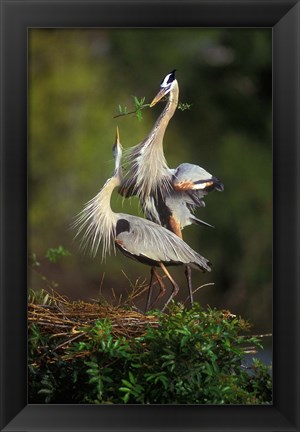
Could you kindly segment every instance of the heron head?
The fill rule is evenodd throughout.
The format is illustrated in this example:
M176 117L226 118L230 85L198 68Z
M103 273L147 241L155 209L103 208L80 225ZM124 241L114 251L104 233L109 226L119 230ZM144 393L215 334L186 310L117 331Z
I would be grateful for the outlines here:
M122 146L120 142L119 135L119 130L117 126L116 131L116 139L115 144L114 144L112 149L115 163L115 176L120 175L121 175L121 168L122 150Z
M160 90L150 104L150 107L152 107L160 100L171 91L175 84L176 80L175 75L176 69L174 69L174 70L167 74L160 84Z

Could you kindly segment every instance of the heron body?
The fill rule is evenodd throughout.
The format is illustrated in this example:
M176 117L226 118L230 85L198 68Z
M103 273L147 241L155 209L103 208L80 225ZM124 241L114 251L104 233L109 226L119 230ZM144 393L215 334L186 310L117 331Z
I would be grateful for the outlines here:
M190 246L168 229L149 220L126 214L113 212L110 205L111 197L114 189L121 185L122 179L122 171L121 167L122 149L118 132L114 149L115 167L114 176L107 180L105 184L98 194L88 202L74 224L78 229L77 235L83 233L82 242L84 247L89 248L94 256L102 243L102 259L113 249L118 249L125 255L130 258L152 267L152 275L157 277L161 287L161 291L164 291L160 282L155 267L161 267L164 272L171 282L173 289L165 307L178 292L179 287L169 273L165 266L178 265L189 265L204 272L210 270L211 263L195 251Z
M148 135L142 142L128 150L126 159L129 167L128 173L123 181L119 191L125 197L137 195L146 218L157 223L170 230L182 239L182 229L191 224L200 224L212 226L195 217L194 212L196 208L205 206L204 197L212 190L222 191L224 187L221 181L199 166L194 164L184 163L180 165L175 169L169 169L163 151L163 140L166 129L177 108L179 95L179 89L174 70L165 77L160 86L160 90L151 103L150 107L154 106L163 97L168 95L167 103ZM191 269L187 266L186 271L191 303L193 303L193 292L191 284Z
M222 191L224 187L221 181L213 176L200 166L184 162L175 169L169 169L163 151L163 140L166 129L170 120L173 116L178 105L179 89L178 83L175 77L175 71L171 71L162 81L159 92L149 106L154 106L163 96L168 95L168 99L163 111L158 118L149 134L142 142L128 150L126 158L129 168L128 172L120 187L120 193L126 197L135 195L139 197L142 208L147 218L177 233L186 226L195 223L209 225L194 216L195 208L205 206L204 197L212 190Z
M161 261L166 266L170 266L188 264L199 270L206 271L210 271L210 266L209 261L204 258L196 252L182 240L178 243L178 237L169 230L149 220L130 215L119 213L117 217L115 243L119 250L129 257L142 263L157 267Z

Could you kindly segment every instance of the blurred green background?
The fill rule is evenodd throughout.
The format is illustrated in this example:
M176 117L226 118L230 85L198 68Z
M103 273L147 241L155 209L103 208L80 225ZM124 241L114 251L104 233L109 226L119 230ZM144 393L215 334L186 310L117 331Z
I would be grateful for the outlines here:
M163 108L163 103L143 111L143 119L140 123L134 115L115 118L119 104L131 110L134 95L149 103L158 91L160 82L168 72L176 67L180 91L180 102L192 104L190 110L176 112L168 127L164 140L164 151L170 168L185 162L199 164L224 182L224 193L212 192L206 197L206 207L197 211L197 216L213 225L216 229L194 226L186 227L183 233L185 241L214 264L211 275L193 271L193 284L195 288L204 284L215 283L199 290L195 297L201 304L230 309L234 313L251 320L257 330L270 331L272 322L272 35L271 29L212 29L175 29L29 29L29 253L36 253L42 264L41 270L49 279L59 282L57 290L73 299L97 298L102 284L102 294L112 301L112 288L119 293L129 288L128 278L132 283L149 278L149 268L118 254L108 257L102 264L100 253L94 259L80 251L79 242L70 226L84 204L96 194L113 171L112 149L118 124L123 147L127 148L143 140ZM45 260L46 249L62 245L73 254L54 265ZM115 193L111 204L115 210L139 215L137 199L125 202ZM187 290L183 268L169 269L181 287L180 300L186 300ZM43 287L43 281L30 273L30 287L36 289ZM144 306L145 297L138 302L139 308Z

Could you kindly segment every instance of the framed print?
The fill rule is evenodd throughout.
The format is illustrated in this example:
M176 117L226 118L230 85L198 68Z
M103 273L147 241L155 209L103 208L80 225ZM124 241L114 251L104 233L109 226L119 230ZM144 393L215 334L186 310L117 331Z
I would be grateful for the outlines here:
M1 430L83 430L260 430L299 431L299 411L299 284L299 46L299 1L198 1L194 2L60 1L19 1L1 0L2 99L1 193ZM152 81L154 91L168 86L175 78L174 68L179 68L176 72L185 107L194 102L192 90L184 92L184 73L195 87L202 82L219 83L221 88L212 93L203 88L202 101L190 115L194 124L200 123L199 114L205 121L220 125L214 132L212 127L203 130L207 142L215 143L222 134L222 159L214 158L218 146L207 152L207 163L212 166L216 189L224 189L217 177L221 168L229 184L251 191L252 183L243 182L236 171L239 165L255 183L260 196L247 202L237 197L237 213L249 227L243 246L232 240L232 253L228 242L228 257L218 257L210 244L211 234L202 243L219 266L230 267L234 252L237 257L235 271L246 275L238 281L253 279L252 291L243 291L237 281L235 295L242 295L254 317L262 307L263 294L254 285L262 286L261 280L269 281L267 289L273 293L266 312L273 335L273 397L271 403L214 403L154 402L138 403L128 395L123 404L110 399L95 404L86 399L77 404L70 398L65 400L34 398L28 384L27 290L33 275L28 269L28 253L33 254L53 238L53 232L47 228L47 220L52 220L52 227L62 239L64 230L70 229L63 220L65 207L72 218L94 190L96 194L114 169L111 148L114 142L115 125L124 148L137 142L142 130L137 119L128 120L126 107L133 88L123 89L129 81L133 85L132 70L144 94ZM236 101L233 93L245 95L257 94L260 103L244 110L242 97L239 110L223 109L229 113L221 119L218 111L213 109L212 98L224 104ZM242 77L239 68L221 76L216 71L225 65L229 70L236 51L217 43L223 38L230 38L231 31L243 36L235 39L245 73ZM189 128L187 119L171 123L184 145L173 139L173 153L185 157L188 145L178 129ZM70 266L74 279L73 294L81 298L80 274L83 265L92 266L91 257ZM170 57L176 64L166 71L167 42L173 42L172 51L187 53L185 60L179 61L176 55ZM246 149L273 135L265 154L254 157L254 150L247 153ZM253 56L262 69L260 85L251 76L251 60ZM209 223L222 224L217 205L207 212ZM87 63L94 57L94 74L88 76L81 60L68 63L69 58L83 59ZM268 210L272 222L259 217L247 219L247 211L260 216L261 205ZM242 148L238 129L244 122L249 133ZM103 274L85 298L92 298L105 280ZM98 169L97 159L103 158L98 183L89 173ZM251 52L242 42L243 37L258 41ZM225 309L228 292L224 291L215 306ZM156 70L154 50L160 50L162 71ZM153 107L153 115L144 130L148 130L161 111ZM265 258L263 246L268 241L269 247L272 234L272 253ZM44 93L35 93L36 81L46 84ZM233 130L225 135L223 123L232 120ZM114 58L114 69L103 63L107 55ZM194 73L196 52L204 62ZM63 194L59 195L55 183L64 171L60 188ZM246 252L250 255L246 266L238 257ZM92 57L86 56L85 40L89 41ZM132 39L139 40L140 51L133 50ZM269 118L269 136L265 131L264 117ZM137 72L143 59L145 63L142 76ZM96 89L102 82L109 92ZM104 154L101 140L109 141ZM104 117L108 117L113 130L105 124ZM273 188L273 201L266 199ZM83 134L83 129L92 131L89 137ZM218 201L226 207L226 196ZM58 251L49 248L50 257ZM52 199L35 199L46 195ZM151 274L146 267L145 279ZM201 32L201 43L196 39ZM188 45L193 47L188 56Z

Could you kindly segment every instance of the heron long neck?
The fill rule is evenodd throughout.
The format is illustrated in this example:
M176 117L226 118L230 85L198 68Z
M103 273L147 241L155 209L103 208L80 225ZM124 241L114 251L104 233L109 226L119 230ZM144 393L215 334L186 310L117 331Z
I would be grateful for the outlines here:
M116 218L116 213L112 211L111 204L111 199L114 189L120 185L120 181L119 176L116 175L107 181L105 185L99 193L95 198L95 205L96 203L95 209L97 209L98 215L103 219L107 220L107 226L111 228L115 224Z
M179 89L177 81L173 88L170 92L168 101L163 111L158 118L151 131L149 135L155 135L155 142L156 147L161 146L162 149L163 142L163 138L167 127L170 120L173 116L176 110L178 103Z
M167 104L155 123L146 139L130 151L129 156L129 160L133 165L133 171L129 174L135 181L135 193L141 198L148 196L153 193L156 193L157 189L167 190L170 186L168 178L169 176L169 169L163 151L163 140L166 129L170 120L174 114L178 104L179 89L177 83L169 94L169 98Z

